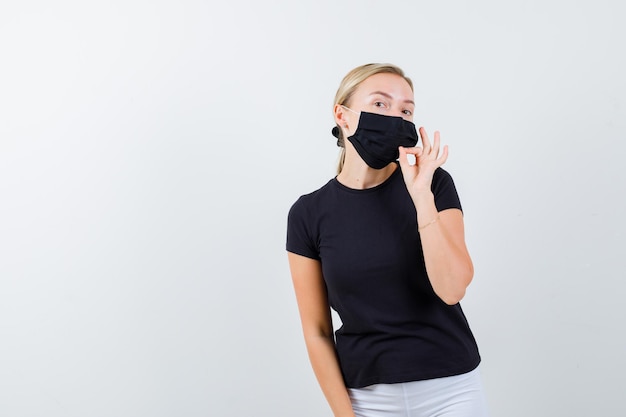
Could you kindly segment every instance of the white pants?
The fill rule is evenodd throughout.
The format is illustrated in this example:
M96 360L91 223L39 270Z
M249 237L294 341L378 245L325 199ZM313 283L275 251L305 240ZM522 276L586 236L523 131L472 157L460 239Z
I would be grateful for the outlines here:
M348 390L356 417L489 417L479 369L477 368L471 372L456 376L414 382L390 384L377 384L361 388Z

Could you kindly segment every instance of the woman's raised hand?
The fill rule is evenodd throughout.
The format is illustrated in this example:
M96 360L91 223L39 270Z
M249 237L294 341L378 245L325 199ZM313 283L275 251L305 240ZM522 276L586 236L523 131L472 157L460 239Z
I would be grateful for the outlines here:
M425 192L430 193L433 175L436 169L441 166L446 162L448 155L448 145L444 146L440 155L440 136L439 131L435 131L432 145L424 128L420 126L419 131L422 141L422 147L413 147L411 148L399 147L399 162L407 188L412 197L414 197ZM415 164L410 164L407 157L410 154L415 156Z

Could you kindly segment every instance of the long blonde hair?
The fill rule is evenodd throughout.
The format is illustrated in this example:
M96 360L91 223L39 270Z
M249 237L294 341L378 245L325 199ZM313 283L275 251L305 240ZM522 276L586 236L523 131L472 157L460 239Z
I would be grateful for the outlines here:
M405 75L403 70L397 66L387 63L370 63L354 68L343 78L335 95L334 104L344 105L349 106L349 101L357 88L363 81L373 75L381 73L389 73L398 75L404 78L408 83L413 91L413 84L410 78ZM342 171L345 160L345 140L342 129L337 124L335 131L337 134L337 145L341 147L337 169L337 175Z

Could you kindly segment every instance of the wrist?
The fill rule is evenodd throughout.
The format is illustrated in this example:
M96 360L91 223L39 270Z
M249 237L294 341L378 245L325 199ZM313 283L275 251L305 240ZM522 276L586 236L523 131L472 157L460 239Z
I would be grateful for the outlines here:
M423 190L416 190L411 192L410 194L412 199L416 205L416 206L422 203L429 203L434 202L434 195L430 189L427 189Z
M422 225L421 226L418 221L418 231L420 233L425 229L430 226L439 221L440 218L438 213L432 220Z

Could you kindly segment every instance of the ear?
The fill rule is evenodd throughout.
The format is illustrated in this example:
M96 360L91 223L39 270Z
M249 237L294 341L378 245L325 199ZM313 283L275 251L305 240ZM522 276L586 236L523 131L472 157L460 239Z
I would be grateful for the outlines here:
M347 128L348 125L347 112L340 104L335 104L333 109L335 122L337 125L343 128Z

